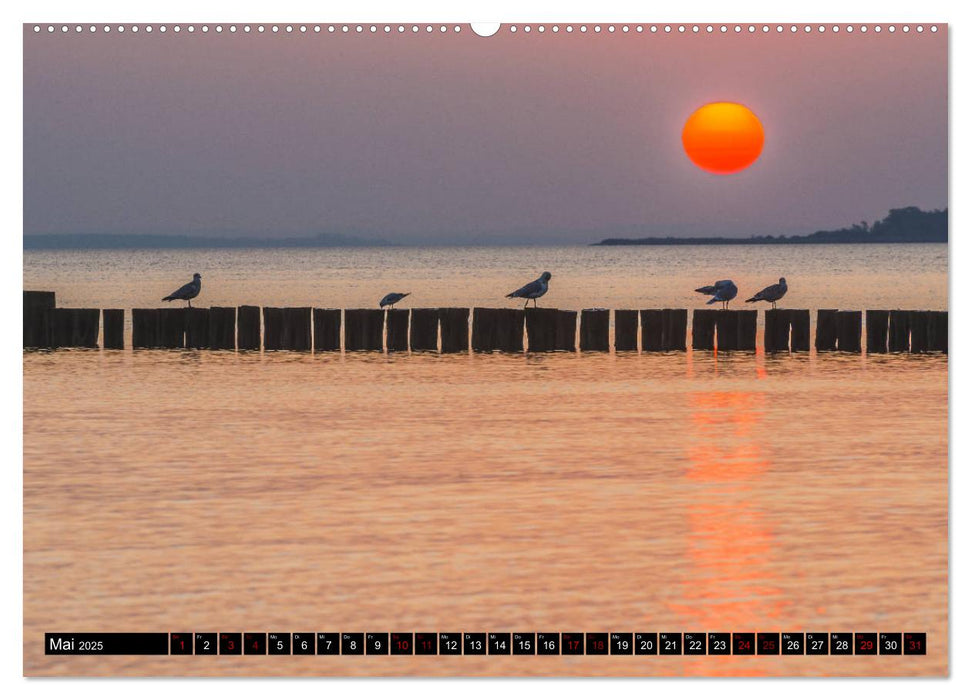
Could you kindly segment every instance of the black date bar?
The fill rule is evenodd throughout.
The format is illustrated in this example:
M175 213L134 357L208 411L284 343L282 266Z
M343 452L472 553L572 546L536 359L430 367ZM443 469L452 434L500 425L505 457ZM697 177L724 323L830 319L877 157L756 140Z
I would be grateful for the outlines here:
M45 633L45 655L169 655L169 633Z

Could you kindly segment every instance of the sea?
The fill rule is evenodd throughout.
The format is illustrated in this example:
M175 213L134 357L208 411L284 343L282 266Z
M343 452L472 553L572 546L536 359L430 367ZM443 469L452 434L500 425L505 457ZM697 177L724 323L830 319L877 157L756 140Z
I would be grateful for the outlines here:
M943 355L752 352L481 354L244 352L196 350L60 350L23 353L24 671L26 675L649 676L939 676L948 674L948 357ZM740 289L730 308L754 307L743 299L785 276L790 290L779 306L810 309L948 309L948 250L946 244L619 247L505 247L24 251L23 289L56 291L58 306L112 308L152 307L199 271L203 278L197 306L374 307L388 291L411 292L401 307L516 306L505 294L549 270L550 290L538 305L561 308L703 308L706 300L693 289L730 277ZM282 632L925 632L925 656L400 656L68 657L43 654L43 633L57 631Z

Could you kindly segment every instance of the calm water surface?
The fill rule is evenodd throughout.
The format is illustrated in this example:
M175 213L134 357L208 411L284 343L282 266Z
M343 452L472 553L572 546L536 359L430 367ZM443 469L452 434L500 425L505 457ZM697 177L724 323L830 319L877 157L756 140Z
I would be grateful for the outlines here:
M761 353L579 354L469 356L70 350L24 353L25 671L29 674L287 674L938 675L947 673L947 359L940 356L765 356ZM904 246L911 258L871 247L818 247L811 257L803 247L699 249L699 275L690 271L687 249L557 249L545 257L536 249L501 249L497 260L475 250L25 253L25 288L55 288L61 305L148 306L196 268L204 274L204 304L369 305L395 284L388 256L404 256L396 271L428 305L482 303L547 269L555 272L549 305L634 307L696 303L689 286L719 277L717 260L732 255L754 287L786 274L795 306L946 308L946 247ZM73 658L42 655L44 630L169 631L213 631L927 631L930 654L925 657L397 657ZM760 270L781 257L789 260L779 273Z
M163 306L159 300L200 271L204 287L196 303L201 306L254 304L264 306L373 307L387 291L413 292L405 306L515 306L503 296L547 270L553 274L550 291L540 304L562 308L690 308L706 301L692 289L728 277L739 285L738 304L755 292L785 276L790 288L784 303L793 308L898 308L947 309L947 244L916 244L912 245L817 245L606 247L361 248L240 250L24 251L24 285L26 289L54 289L60 305L122 308Z

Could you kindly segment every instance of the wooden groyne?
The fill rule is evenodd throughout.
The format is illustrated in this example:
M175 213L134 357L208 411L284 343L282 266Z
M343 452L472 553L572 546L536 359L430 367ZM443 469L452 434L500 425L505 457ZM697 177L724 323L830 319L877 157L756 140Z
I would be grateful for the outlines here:
M686 350L688 319L688 313L686 309L653 309L651 310L640 310L639 314L641 331L641 346L643 351L681 351ZM726 313L735 314L740 312L731 311Z
M490 352L495 351L513 353L520 353L524 351L524 343L523 330L525 322L525 310L517 308L513 309L478 308L474 309L474 321L472 327L472 349L476 352Z
M765 312L765 336L764 344L766 353L787 352L802 352L810 350L810 314L808 310L768 309Z
M525 320L527 339L527 349L531 352L576 351L577 312L548 308L535 308L525 310Z
M757 310L739 310L699 309L694 311L692 322L692 348L698 350L755 350L757 329ZM766 335L766 347L768 352L770 336ZM767 315L765 328L769 329L769 319ZM679 324L677 330L680 334L681 328Z
M757 310L683 309L585 309L577 311L548 308L471 308L353 309L241 306L237 307L137 308L131 310L131 348L185 348L221 350L347 352L361 351L466 353L471 352L684 352L689 344L697 351L754 351L758 342ZM838 351L860 354L865 347L869 354L948 352L948 311L818 309L813 339L809 309L766 309L761 343L767 354ZM24 291L24 348L100 347L117 350L124 347L125 310L121 309L80 309L56 307L54 292Z

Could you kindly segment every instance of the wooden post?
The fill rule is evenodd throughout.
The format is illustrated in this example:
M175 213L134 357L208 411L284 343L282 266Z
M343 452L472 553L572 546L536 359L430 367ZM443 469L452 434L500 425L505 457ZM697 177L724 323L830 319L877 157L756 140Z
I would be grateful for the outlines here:
M386 344L388 352L401 351L407 351L409 347L408 341L409 309L388 309L386 312Z
M284 317L284 309L276 307L263 307L263 346L266 351L273 351L285 349L284 344L284 330L285 326Z
M438 309L412 309L411 318L410 341L412 351L438 351Z
M582 309L580 319L580 351L589 351L605 352L609 351L609 329L610 313L608 309Z
M236 307L212 307L209 311L209 326L208 331L210 348L220 350L236 350Z
M441 325L441 353L467 353L469 349L469 340L470 310L466 308L439 308L439 318Z
M529 352L548 352L556 349L557 331L557 310L550 308L533 308L526 309L525 318Z
M345 351L383 351L383 331L384 309L346 309L345 314Z
M911 341L910 353L923 353L927 352L928 346L928 336L929 312L925 311L910 311Z
M98 347L98 338L100 319L100 309L94 309L54 308L52 312L52 320L51 343L52 347L73 347L94 348Z
M555 344L555 350L562 351L576 352L577 319L578 315L576 311L566 310L557 310L556 317Z
M722 310L716 314L715 320L716 342L716 347L719 352L726 351L734 351L738 349L738 339L739 311L731 310Z
M788 309L765 309L764 348L766 353L785 352L790 351L790 314Z
M312 321L312 307L289 307L284 309L284 325L285 349L296 351L310 351L312 347L311 327Z
M471 344L474 352L490 352L496 349L497 343L497 331L498 309L474 307L473 311Z
M192 307L185 310L185 347L190 348L201 349L210 347L209 336L210 316L210 309L197 307Z
M159 308L158 346L164 348L185 348L185 308Z
M928 351L948 353L948 311L930 311L928 321Z
M93 348L97 348L100 330L101 313L100 309L93 308L91 309L75 309L75 337L76 347Z
M474 352L490 352L498 349L498 325L499 309L475 307L473 311L471 344Z
M837 315L838 333L837 347L840 351L857 353L861 352L862 320L862 311L838 311Z
M715 330L715 315L719 311L708 309L695 309L692 315L692 348L698 350L714 350Z
M55 292L37 291L23 291L23 348L44 348L51 347L51 324L52 310L56 307Z
M313 314L314 351L341 351L341 317L342 313L340 309L326 309L314 308Z
M910 349L910 315L908 311L895 310L891 310L889 314L889 352L908 352Z
M260 307L244 305L237 308L237 324L238 328L237 337L237 346L239 350L254 350L259 351L261 348L261 311Z
M738 342L737 349L743 351L754 351L756 348L757 324L757 318L758 312L755 310L741 310L737 312L738 316L737 332L738 336Z
M638 310L615 310L614 315L614 330L615 334L614 345L616 351L637 351Z
M521 353L524 349L523 336L525 313L521 308L510 309L506 308L475 308L473 313L472 328L472 347L475 352L488 352L495 351Z
M497 335L498 349L503 352L518 353L524 353L525 310L518 308L503 308L498 310L497 323Z
M641 309L640 314L641 340L641 348L643 352L649 352L660 351L664 349L664 315L662 310L652 309Z
M76 321L75 326L77 347L97 348L100 330L100 318L101 314L100 309L93 308L91 309L76 309Z
M809 352L811 342L810 319L810 311L807 309L789 309L789 321L791 330L790 347L791 351L796 352Z
M132 348L151 348L158 347L159 309L132 309Z
M819 309L817 312L817 317L815 347L816 351L831 351L836 350L838 333L837 310L831 309Z
M662 309L662 350L667 351L686 351L687 327L687 309Z
M495 337L496 349L503 352L516 353L524 352L525 311L520 308L501 308L495 309L496 329Z
M264 323L264 350L284 350L307 351L311 349L311 307L293 307L281 308L265 307L263 311Z
M102 312L102 320L103 334L102 347L105 349L124 349L124 309L104 309Z
M889 320L890 312L886 310L876 310L868 309L866 312L865 325L866 323L866 348L867 354L883 354L888 352L888 338Z

